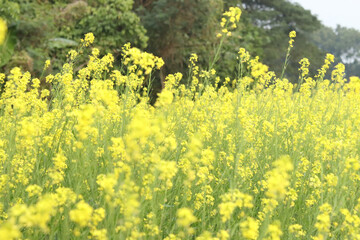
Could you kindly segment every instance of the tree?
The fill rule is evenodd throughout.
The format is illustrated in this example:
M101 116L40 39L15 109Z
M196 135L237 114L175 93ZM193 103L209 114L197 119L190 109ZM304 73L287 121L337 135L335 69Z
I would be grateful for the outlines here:
M149 45L147 50L164 59L166 66L163 70L162 79L167 73L179 71L183 73L186 68L190 54L196 52L201 58L200 60L205 66L213 52L213 45L217 42L216 35L216 29L218 29L219 21L223 8L223 4L222 0L199 0L195 1L191 0L135 0L134 8L142 20L143 25L147 30L149 38Z
M324 54L309 38L312 32L321 26L319 20L309 11L298 5L285 0L229 0L225 1L219 0L200 0L196 1L184 0L135 0L135 8L148 32L149 39L149 46L147 50L163 58L167 64L165 69L165 73L180 71L184 72L188 57L192 51L202 56L201 65L205 67L210 59L214 54L213 50L218 41L215 37L219 29L218 23L221 17L221 12L232 6L238 6L242 8L243 12L238 29L224 42L221 60L215 67L220 76L232 76L235 70L237 52L240 47L244 47L254 55L258 55L263 62L280 75L285 58L289 32L293 30L297 31L298 38L292 53L286 74L293 82L297 81L299 62L301 58L308 57L312 63L310 71L315 75L316 69L322 65Z
M262 40L255 40L262 45L257 47L263 50L260 52L255 48L248 51L255 50L255 54L259 55L261 60L266 64L280 76L284 64L289 32L293 30L297 31L297 39L295 40L294 47L291 54L291 58L285 75L293 82L297 81L299 62L301 58L308 57L312 63L310 71L314 74L317 68L322 64L324 53L308 39L310 35L321 26L320 21L308 10L306 10L298 4L290 2L286 0L244 0L240 1L236 0L229 0L226 4L238 4L243 8L245 13L243 17L253 25L257 30L258 35Z
M65 31L64 27L61 28L67 37L72 35L72 39L78 39L88 32L92 32L97 38L97 45L108 51L115 51L115 54L119 52L123 44L130 42L135 46L142 48L146 48L148 39L144 27L141 25L139 17L132 11L133 7L133 0L88 0L87 2L88 6L84 15L75 19L66 25L64 26L71 31ZM86 4L86 1L79 1L68 5L64 10L63 16L67 14L71 16L78 14L77 8L70 6L81 3ZM66 17L62 17L62 20L69 22Z
M338 25L335 29L329 27L323 26L317 31L313 34L311 38L314 43L321 49L326 52L331 53L336 57L337 62L341 62L345 64L346 68L346 74L349 76L353 75L360 76L360 32L355 29L343 27Z
M147 46L147 38L145 28L141 25L139 17L132 10L133 0L90 0L86 1L82 0L72 1L68 0L32 1L14 0L16 1L2 0L0 6L0 14L5 10L11 33L15 40L16 44L15 50L7 60L6 65L2 70L7 71L15 66L19 66L34 73L41 73L43 69L43 65L46 59L51 59L53 71L60 69L65 60L67 52L72 48L76 47L84 34L91 31L96 37L95 46L100 48L104 52L111 52L118 56L121 48L125 43L130 42L134 45L143 48ZM11 12L5 9L18 9L19 14L15 10Z

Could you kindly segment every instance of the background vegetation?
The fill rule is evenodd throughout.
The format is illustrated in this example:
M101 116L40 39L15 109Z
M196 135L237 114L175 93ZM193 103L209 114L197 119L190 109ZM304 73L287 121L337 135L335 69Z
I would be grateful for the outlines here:
M232 76L236 66L236 51L243 46L254 56L259 56L261 61L266 64L279 75L282 69L286 53L288 33L294 29L297 33L297 39L286 73L291 82L297 82L299 61L304 55L311 61L310 72L314 75L322 63L326 52L334 54L337 62L343 62L347 68L347 75L360 75L359 65L360 31L339 26L335 29L324 26L312 13L299 5L285 0L200 0L196 1L186 0L43 0L36 1L20 0L0 0L0 14L8 21L10 32L7 43L2 49L2 57L0 61L1 71L8 72L13 66L18 66L33 73L41 73L45 59L50 59L52 63L50 71L59 71L70 47L75 47L84 33L93 32L98 40L96 45L103 53L112 52L117 59L122 45L129 41L133 45L163 58L166 64L159 74L160 83L168 73L181 72L185 74L190 54L194 52L200 56L199 65L208 66L210 57L214 55L213 48L219 41L214 33L220 31L217 22L222 12L230 6L240 6L243 10L242 20L238 29L233 33L233 37L224 42L224 51L216 68L221 76ZM114 63L119 65L119 60Z

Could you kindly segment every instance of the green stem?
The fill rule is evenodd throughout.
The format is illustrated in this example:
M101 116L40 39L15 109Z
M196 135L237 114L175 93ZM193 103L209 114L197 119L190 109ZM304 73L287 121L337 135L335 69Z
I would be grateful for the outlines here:
M288 64L288 62L290 55L291 48L289 47L287 51L286 57L282 71L282 73L280 79L283 79L284 74Z
M209 70L208 68L209 72L213 67L214 65L218 60L220 52L221 49L226 36L222 36L220 43L216 51L214 58L210 64L209 65Z

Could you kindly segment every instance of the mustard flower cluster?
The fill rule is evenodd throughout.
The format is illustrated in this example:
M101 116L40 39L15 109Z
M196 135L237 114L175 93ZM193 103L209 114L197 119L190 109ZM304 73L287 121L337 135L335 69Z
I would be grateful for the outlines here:
M292 48L293 47L294 39L295 37L296 39L296 31L291 31L289 34L289 38L290 38L289 42L289 46Z
M237 28L237 23L239 22L241 15L242 12L240 8L236 7L230 7L229 10L223 13L223 17L221 20L221 29L222 27L221 33L218 33L217 37L227 36L231 36L232 35L231 31Z
M144 75L149 75L152 71L154 68L159 69L164 65L164 63L162 59L157 57L152 54L144 52L141 52L141 50L137 48L132 48L131 49L130 44L126 44L123 48L124 58L124 64L126 65L131 64L131 67L129 68L131 72L135 72L139 75L146 74Z
M91 45L94 41L95 37L94 37L93 33L89 33L85 34L85 35L84 39L81 39L81 41L85 47L87 47Z
M318 70L318 74L314 77L321 80L324 78L324 77L331 64L334 62L334 57L335 59L334 55L330 54L327 54L325 58L324 65Z
M309 69L310 63L308 59L306 58L302 58L304 59L301 59L299 63L301 67L299 69L301 79L302 78L306 77L309 73Z

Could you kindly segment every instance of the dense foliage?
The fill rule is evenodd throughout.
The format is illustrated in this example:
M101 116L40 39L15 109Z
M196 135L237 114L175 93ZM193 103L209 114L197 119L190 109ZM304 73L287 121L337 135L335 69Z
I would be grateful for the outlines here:
M78 44L78 40L87 32L92 32L98 37L97 46L101 52L112 52L116 59L115 66L119 66L119 56L121 47L127 42L163 58L166 63L158 75L157 87L161 88L166 75L177 71L187 74L187 60L193 51L199 54L199 65L207 67L219 41L214 34L222 30L216 24L223 10L233 6L239 6L244 10L242 20L232 38L224 41L221 60L215 67L221 77L232 76L236 68L236 50L240 47L244 47L255 56L258 56L280 76L286 55L286 35L293 30L297 30L298 40L287 67L285 74L293 83L297 81L298 63L303 56L307 56L311 63L309 69L313 75L321 65L323 57L327 52L334 54L338 60L346 64L348 75L357 74L357 59L356 55L357 47L356 37L360 32L339 27L339 32L322 26L315 16L297 4L284 0L226 0L201 0L197 1L183 0L107 0L96 1L92 0L57 0L50 1L0 0L0 16L8 21L9 33L5 47L1 49L0 66L5 73L16 66L37 74L42 72L42 62L51 58L52 65L48 71L58 72L66 58L66 53ZM353 56L344 58L347 49L351 49ZM78 59L84 64L87 59Z
M72 1L68 0L47 1L1 0L0 5L1 12L6 12L7 14L1 15L8 21L9 29L8 41L2 49L9 52L0 59L0 65L7 73L13 67L18 66L25 70L38 74L42 72L42 65L45 60L51 59L52 65L52 71L58 72L66 58L67 52L72 48L76 47L80 38L86 33L91 31L99 37L97 44L100 50L113 53L115 57L120 53L121 47L125 43L130 42L134 45L142 48L146 47L148 38L138 16L132 11L133 1L129 0Z
M347 75L352 76L352 75L359 76L360 74L360 32L354 29L339 26L335 29L323 26L313 33L311 36L312 41L322 50L334 54L337 58L337 62L341 62L345 64L346 70Z

